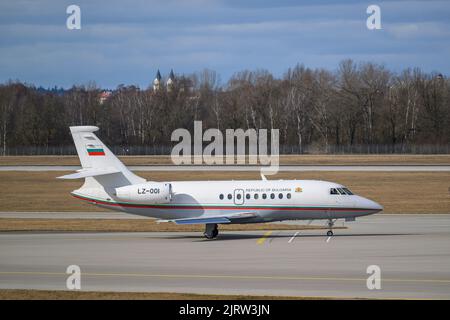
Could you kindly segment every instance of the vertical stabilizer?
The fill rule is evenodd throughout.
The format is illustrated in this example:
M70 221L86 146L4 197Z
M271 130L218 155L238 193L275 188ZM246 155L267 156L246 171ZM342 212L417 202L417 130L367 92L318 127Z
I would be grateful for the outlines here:
M100 129L95 126L72 126L70 129L76 148L79 157L83 172L94 172L91 176L86 178L86 180L91 179L95 180L104 187L115 187L145 182L146 180L137 176L129 170L127 168L94 133ZM100 172L106 172L103 174L97 174Z

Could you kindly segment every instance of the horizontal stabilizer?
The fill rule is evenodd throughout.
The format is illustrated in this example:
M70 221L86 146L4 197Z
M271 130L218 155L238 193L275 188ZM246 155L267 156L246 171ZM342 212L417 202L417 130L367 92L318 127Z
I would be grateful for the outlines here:
M83 169L79 170L75 173L62 176L58 177L60 179L78 179L82 178L98 176L112 174L121 172L120 170L113 168L108 168L104 169Z

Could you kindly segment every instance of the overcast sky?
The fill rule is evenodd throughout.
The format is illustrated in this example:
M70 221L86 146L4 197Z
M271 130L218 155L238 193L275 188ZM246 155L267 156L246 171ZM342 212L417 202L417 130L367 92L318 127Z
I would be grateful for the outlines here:
M419 67L428 72L435 71L450 75L450 1L403 1L318 0L314 1L214 0L129 0L125 1L61 0L1 0L0 5L0 83L12 79L46 87L57 85L67 87L92 81L105 88L114 88L119 84L134 84L144 88L150 84L158 68L165 77L172 67L176 73L190 73L207 68L218 71L223 84L235 72L245 69L266 69L278 76L297 63L310 67L321 67L336 71L340 61L348 58L379 63L395 71L410 67ZM368 30L366 26L367 6L374 3L381 7L382 30ZM81 7L81 30L67 30L66 25L66 7L75 3Z

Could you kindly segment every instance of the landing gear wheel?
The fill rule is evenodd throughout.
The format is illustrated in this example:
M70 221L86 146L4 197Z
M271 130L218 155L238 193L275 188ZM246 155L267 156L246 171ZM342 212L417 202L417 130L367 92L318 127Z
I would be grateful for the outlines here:
M217 237L219 233L218 226L217 224L207 224L205 225L205 229L204 236L208 239L213 239Z
M336 220L334 221L331 219L328 220L328 225L329 231L327 232L327 236L329 237L333 236L333 232L332 229Z

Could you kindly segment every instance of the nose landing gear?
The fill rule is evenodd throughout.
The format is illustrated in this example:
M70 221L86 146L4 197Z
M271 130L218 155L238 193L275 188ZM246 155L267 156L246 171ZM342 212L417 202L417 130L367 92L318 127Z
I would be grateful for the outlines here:
M204 236L208 239L213 239L217 237L219 233L218 226L217 224L207 224L205 225L205 229Z
M327 236L329 237L333 236L333 232L332 229L336 220L334 221L331 219L328 220L328 225L329 231L327 232Z

